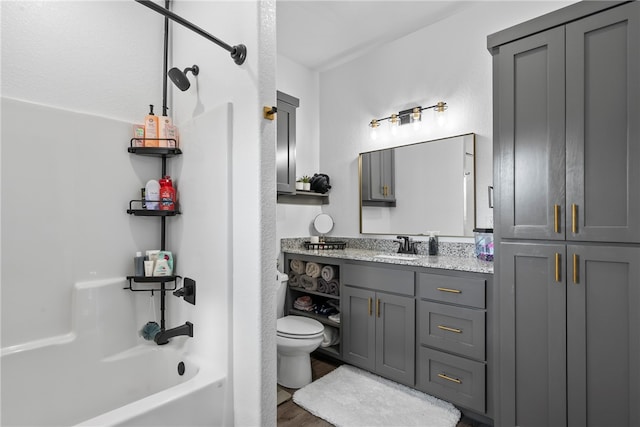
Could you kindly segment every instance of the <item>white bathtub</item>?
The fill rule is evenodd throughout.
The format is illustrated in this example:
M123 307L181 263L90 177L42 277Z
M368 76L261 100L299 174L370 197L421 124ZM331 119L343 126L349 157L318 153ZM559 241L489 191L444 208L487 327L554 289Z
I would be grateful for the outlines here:
M217 369L213 361L205 361L187 353L186 337L173 338L169 344L162 346L140 341L135 332L129 333L135 314L128 311L133 308L130 292L122 290L122 278L108 281L77 284L74 304L74 332L67 335L2 349L1 426L12 426L214 426L223 424L226 387L226 378L223 370ZM177 368L181 361L184 365L184 374L180 375Z

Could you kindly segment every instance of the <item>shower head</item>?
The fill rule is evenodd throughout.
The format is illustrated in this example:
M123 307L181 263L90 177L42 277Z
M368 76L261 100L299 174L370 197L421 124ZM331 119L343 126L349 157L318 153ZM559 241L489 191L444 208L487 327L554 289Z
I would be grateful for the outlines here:
M172 82L182 91L186 91L190 86L189 80L186 75L190 70L194 76L197 76L199 72L199 68L197 65L193 65L193 66L182 71L176 67L172 68L168 71L168 75Z

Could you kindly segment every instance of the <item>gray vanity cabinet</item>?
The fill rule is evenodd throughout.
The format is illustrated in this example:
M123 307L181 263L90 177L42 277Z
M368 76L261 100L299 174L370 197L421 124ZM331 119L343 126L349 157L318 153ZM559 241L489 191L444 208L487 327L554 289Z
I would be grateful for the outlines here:
M295 193L296 170L296 110L300 104L298 99L285 93L277 91L277 113L276 117L277 127L277 148L276 158L277 180L277 192L280 194L291 194Z
M364 206L371 205L393 206L396 202L395 197L395 155L394 150L381 150L362 154L361 176L362 178L362 203Z
M501 425L538 426L625 426L640 425L640 319L638 308L640 301L640 247L522 243L501 243L500 283L509 289L501 294L501 346L516 358L502 358L503 372L500 400L503 409Z
M414 271L354 264L345 264L341 273L343 282L341 306L342 310L343 357L344 361L390 379L413 387L415 380L415 322Z
M497 144L496 159L499 199L499 225L502 237L553 240L640 242L640 97L640 6L636 1L560 26L494 48L495 105Z

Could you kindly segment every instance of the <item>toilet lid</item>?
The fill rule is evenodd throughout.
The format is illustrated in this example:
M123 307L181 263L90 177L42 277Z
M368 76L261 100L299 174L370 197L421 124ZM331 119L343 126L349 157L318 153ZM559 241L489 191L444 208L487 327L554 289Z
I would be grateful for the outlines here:
M277 319L277 333L292 336L309 336L321 334L324 330L324 326L319 322L310 318L299 316L285 316L285 317Z

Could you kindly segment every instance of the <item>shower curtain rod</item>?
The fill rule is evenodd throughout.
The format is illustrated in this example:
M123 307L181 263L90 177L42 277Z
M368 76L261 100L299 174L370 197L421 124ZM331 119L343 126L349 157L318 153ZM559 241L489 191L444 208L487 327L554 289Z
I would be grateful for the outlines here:
M239 65L243 64L246 58L246 47L243 43L235 46L231 46L215 37L189 21L153 2L149 0L134 0L137 2L149 8L182 25L209 40L228 51L236 64Z

